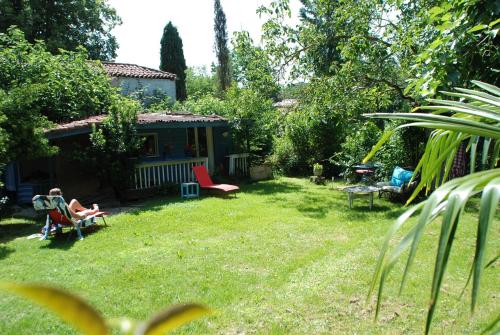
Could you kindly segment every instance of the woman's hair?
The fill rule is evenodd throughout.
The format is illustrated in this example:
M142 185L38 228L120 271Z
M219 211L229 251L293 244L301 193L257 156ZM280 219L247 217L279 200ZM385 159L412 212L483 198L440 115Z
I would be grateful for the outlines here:
M62 196L62 192L60 188L54 188L49 191L49 195L54 196Z

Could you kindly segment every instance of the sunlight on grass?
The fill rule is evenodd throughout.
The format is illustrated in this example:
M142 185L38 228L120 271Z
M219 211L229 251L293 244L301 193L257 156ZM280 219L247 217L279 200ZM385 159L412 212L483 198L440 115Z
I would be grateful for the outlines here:
M82 243L64 239L44 241L26 240L26 236L40 229L41 221L35 226L31 221L6 219L0 223L0 280L40 282L58 285L81 295L108 318L126 316L140 320L165 306L180 303L198 302L213 308L218 314L180 328L178 334L238 334L247 333L270 334L368 333L373 334L404 333L422 333L429 290L428 284L433 265L432 252L439 232L437 224L427 234L417 256L415 271L410 274L407 288L401 297L396 297L401 266L391 275L386 294L394 298L384 300L379 321L374 322L373 303L365 304L365 298L383 237L394 220L403 210L400 205L377 199L371 212L366 199L356 199L353 210L348 210L347 195L330 186L317 186L301 179L284 178L245 186L237 198L204 197L198 200L184 201L177 198L154 199L143 204L136 211L109 217L109 226L88 234ZM435 329L447 333L477 333L499 309L497 298L500 287L494 269L485 271L485 284L476 315L470 316L467 311L468 298L458 299L465 282L464 275L472 260L461 256L470 254L476 240L472 225L464 224L458 233L456 254L452 255L441 301L437 311ZM0 292L0 334L74 333L72 328L55 319L50 313L17 297ZM497 241L500 234L498 227L493 227L492 238ZM474 223L474 214L467 214L465 219Z

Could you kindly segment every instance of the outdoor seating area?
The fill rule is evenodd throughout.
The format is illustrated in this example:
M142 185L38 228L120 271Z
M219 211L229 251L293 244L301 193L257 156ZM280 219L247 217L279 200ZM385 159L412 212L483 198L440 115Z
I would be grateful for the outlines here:
M366 312L375 305L363 303L378 253L381 238L404 209L385 199L377 199L371 211L367 199L356 199L350 210L345 193L337 190L344 183L323 186L310 183L307 179L279 178L274 180L243 185L237 199L202 195L198 200L186 202L180 196L162 197L139 203L106 218L107 226L99 225L101 229L84 231L85 240L79 241L70 232L42 241L25 239L44 226L46 218L32 219L5 219L0 221L0 280L22 277L25 282L51 280L87 299L108 318L126 314L138 318L177 301L200 301L219 312L208 319L193 323L181 330L180 334L212 334L229 333L235 329L241 333L246 332L287 334L291 329L300 334L341 333L355 328L362 333L379 334L396 333L409 321L415 325L411 330L417 333L425 320L423 313L416 313L426 304L427 298L414 283L431 274L434 260L432 254L422 254L419 270L409 277L410 288L404 292L402 299L411 299L412 304L390 303L382 313L383 321L374 323L373 314ZM24 333L26 325L13 321L20 313L37 324L37 333L77 334L70 326L55 319L38 307L27 308L26 302L0 290L1 319L0 334ZM473 325L465 319L456 321L455 326L465 332L474 332L488 321L487 306L481 306L474 317L479 321ZM442 306L443 317L436 321L436 328L445 327L456 311L454 306ZM462 289L461 280L449 285L447 291L442 293L446 299L456 299L454 293ZM473 225L465 225L459 237L471 244L474 240ZM495 273L487 271L484 280L495 282ZM297 322L294 316L299 313L312 322ZM427 237L421 247L425 249L432 247L433 241ZM495 286L486 286L484 294L496 294ZM450 261L452 268L465 259L459 257ZM466 244L459 247L457 255L465 255ZM473 222L473 215L466 214L466 222ZM439 233L439 226L433 226L430 233ZM323 312L334 310L345 317ZM59 203L60 198L54 198L50 203Z

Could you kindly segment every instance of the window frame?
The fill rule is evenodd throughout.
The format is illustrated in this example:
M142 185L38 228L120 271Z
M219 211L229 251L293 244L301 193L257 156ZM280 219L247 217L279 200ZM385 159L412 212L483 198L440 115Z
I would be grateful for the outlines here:
M141 157L148 157L146 158L158 157L160 156L159 149L158 137L158 133L154 132L150 132L152 133L142 133L138 135L145 138L151 136L155 137L154 138L154 153L152 154L146 154L142 152L141 153Z

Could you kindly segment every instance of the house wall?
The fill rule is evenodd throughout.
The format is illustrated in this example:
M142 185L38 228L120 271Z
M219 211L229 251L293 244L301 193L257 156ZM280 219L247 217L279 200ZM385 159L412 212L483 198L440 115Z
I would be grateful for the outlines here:
M147 134L156 133L158 138L158 146L159 156L155 157L141 157L141 161L145 162L172 159L177 159L190 158L190 156L186 156L184 152L184 148L187 143L187 133L186 128L150 128L148 129L141 129L137 132L140 134ZM231 138L229 128L224 126L225 127L213 127L214 162L215 163L216 171L220 164L227 165L227 160L225 156L231 154ZM171 149L169 155L165 151L165 145L169 145ZM227 133L226 137L222 134Z
M53 143L59 147L59 153L53 158L53 170L52 183L51 187L60 187L68 197L67 202L73 198L79 199L92 194L99 194L100 190L100 183L95 173L82 162L75 160L75 146L86 147L90 145L89 136L87 133L82 135L75 136L70 140L64 139L54 140Z
M184 147L187 143L187 135L186 128L153 128L149 129L138 130L138 134L150 134L155 133L158 137L158 148L159 156L155 157L141 157L141 161L155 161L169 159L179 159L186 158L186 155L184 153ZM169 155L166 151L164 146L169 145L171 149Z
M157 90L161 91L167 95L171 98L172 103L176 101L176 89L174 80L162 79L129 78L127 77L113 77L111 81L112 85L117 87L121 87L121 93L124 95L128 95L138 90L143 89L146 95L153 95L154 91Z

